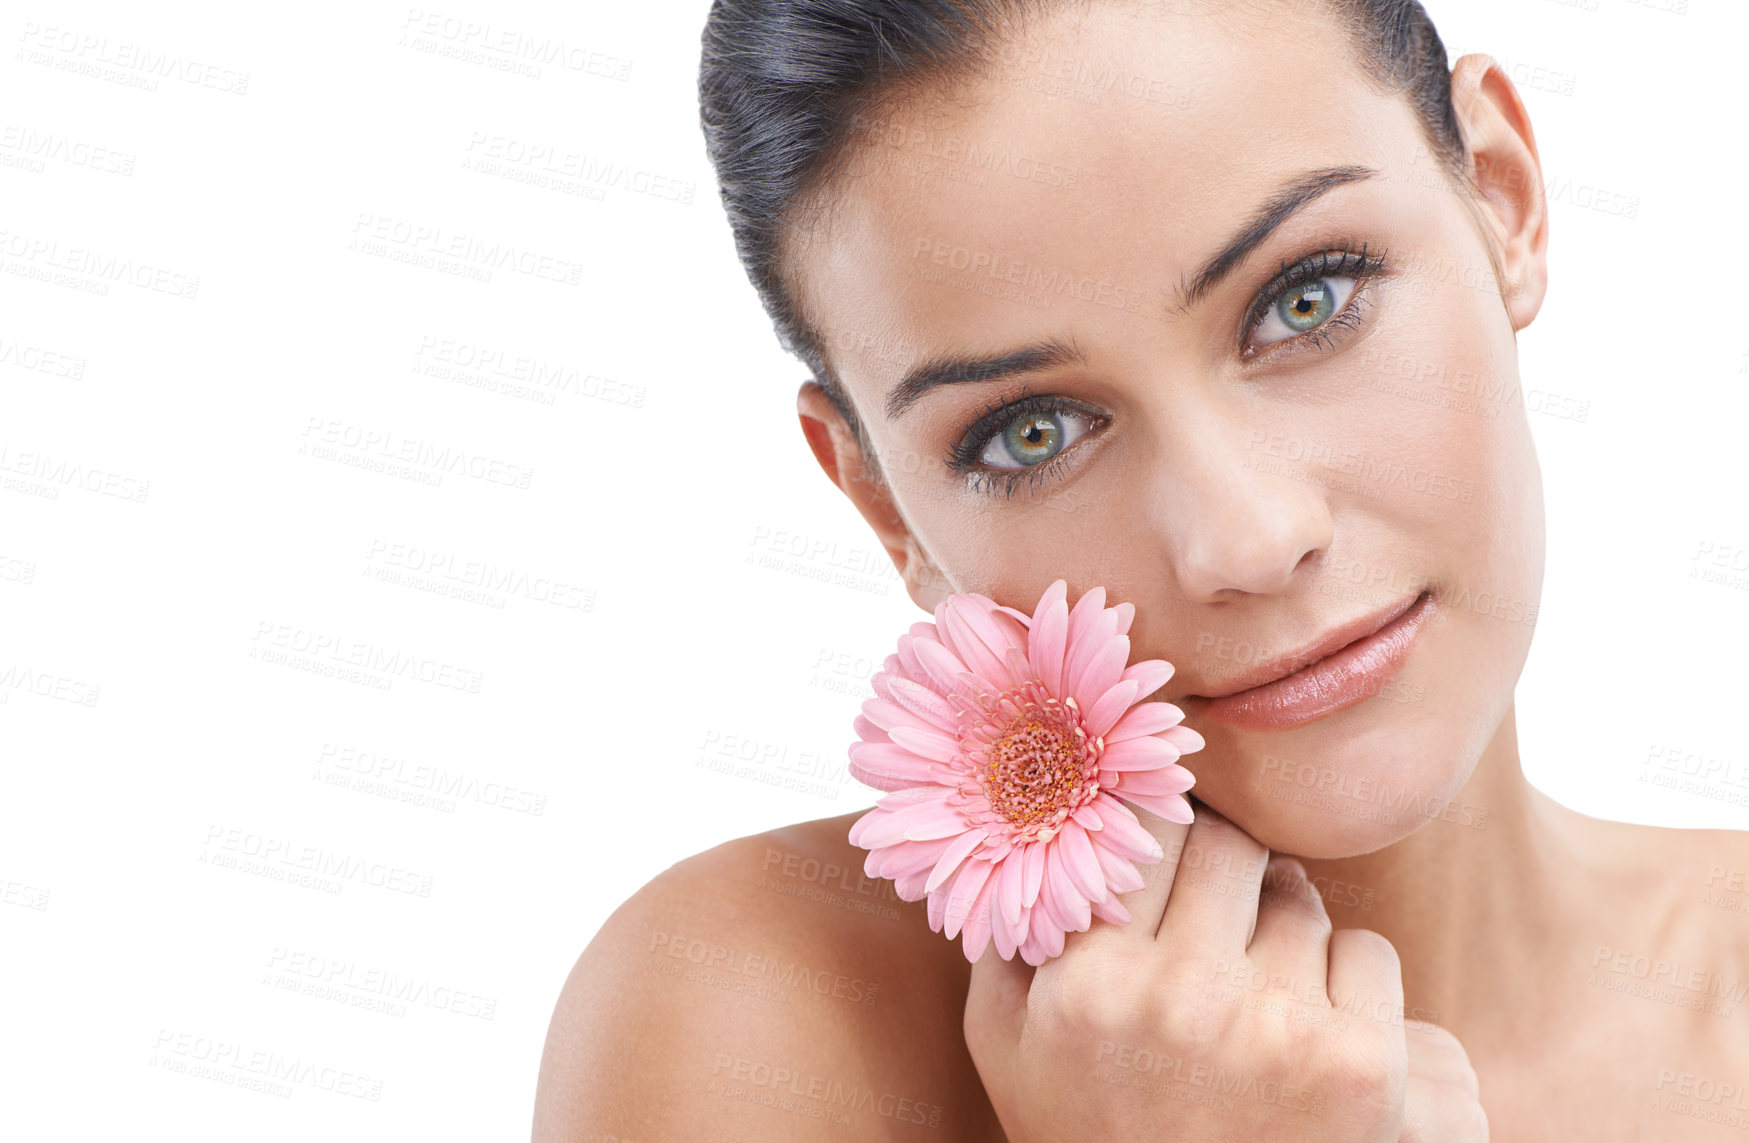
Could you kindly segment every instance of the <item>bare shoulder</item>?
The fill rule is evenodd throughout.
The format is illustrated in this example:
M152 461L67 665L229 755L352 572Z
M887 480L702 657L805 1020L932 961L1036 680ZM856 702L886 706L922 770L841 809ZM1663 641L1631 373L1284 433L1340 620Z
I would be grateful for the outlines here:
M920 904L898 900L889 882L862 875L863 852L846 839L857 812L734 839L683 860L654 878L617 909L577 960L558 998L542 1057L534 1119L535 1141L798 1140L1001 1139L1000 1132L964 1043L961 1026L969 967L956 944L929 930Z

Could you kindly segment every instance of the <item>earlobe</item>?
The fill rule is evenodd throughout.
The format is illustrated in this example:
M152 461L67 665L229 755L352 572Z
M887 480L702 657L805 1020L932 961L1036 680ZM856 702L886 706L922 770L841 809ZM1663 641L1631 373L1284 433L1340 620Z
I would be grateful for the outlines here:
M1468 149L1475 180L1483 201L1477 205L1478 222L1486 228L1499 274L1502 297L1515 332L1529 325L1540 309L1547 285L1548 213L1542 170L1528 113L1511 80L1492 57L1479 53L1462 56L1452 68L1452 98Z

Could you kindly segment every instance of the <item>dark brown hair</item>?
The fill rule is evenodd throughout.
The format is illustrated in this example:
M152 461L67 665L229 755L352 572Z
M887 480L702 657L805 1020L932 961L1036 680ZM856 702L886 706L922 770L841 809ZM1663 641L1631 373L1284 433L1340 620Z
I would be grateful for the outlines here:
M1028 18L1062 8L1069 0L714 0L704 29L699 84L701 125L741 261L770 316L781 344L805 364L854 433L878 481L882 477L862 424L827 358L820 334L802 316L782 263L783 235L799 202L829 182L857 141L859 125L874 120L886 102L986 66ZM1356 63L1374 88L1408 98L1433 156L1457 186L1473 190L1466 149L1451 100L1449 67L1443 43L1420 0L1199 0L1214 15L1238 3L1251 7L1315 6L1328 13L1347 35Z

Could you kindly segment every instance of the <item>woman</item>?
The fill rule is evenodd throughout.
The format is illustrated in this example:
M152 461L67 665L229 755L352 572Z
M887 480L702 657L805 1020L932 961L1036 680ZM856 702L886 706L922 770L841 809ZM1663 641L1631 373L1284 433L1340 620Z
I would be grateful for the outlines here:
M986 950L974 966L863 868L845 814L727 843L674 866L624 904L584 953L561 995L542 1064L536 1138L655 1139L1673 1139L1735 1137L1749 1121L1748 938L1730 899L1749 903L1749 846L1740 832L1661 829L1587 818L1527 784L1517 757L1513 692L1530 646L1543 570L1542 485L1518 387L1515 341L1544 299L1548 224L1537 148L1522 101L1489 56L1448 61L1415 0L1084 0L717 0L704 38L703 123L741 255L785 342L814 372L797 397L802 429L820 465L872 527L923 609L960 590L1027 611L1053 579L1135 604L1131 659L1167 658L1178 670L1151 698L1179 704L1207 747L1183 762L1196 776L1194 825L1139 814L1165 855L1124 903L1130 924L1093 922L1039 969Z

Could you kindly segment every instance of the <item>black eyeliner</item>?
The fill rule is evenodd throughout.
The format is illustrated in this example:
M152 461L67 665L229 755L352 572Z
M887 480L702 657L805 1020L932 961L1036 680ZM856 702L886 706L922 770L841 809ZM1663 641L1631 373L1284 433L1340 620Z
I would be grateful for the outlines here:
M1277 274L1259 290L1246 314L1238 332L1240 352L1244 355L1246 341L1263 318L1269 307L1281 294L1299 285L1331 277L1352 277L1357 279L1356 290L1360 289L1372 278L1384 272L1388 252L1370 256L1368 243L1363 242L1359 251L1352 250L1352 243L1346 241L1340 253L1327 249L1307 256L1292 264L1283 261Z

